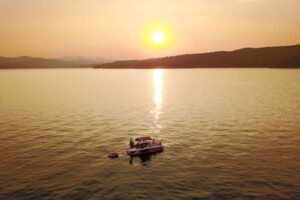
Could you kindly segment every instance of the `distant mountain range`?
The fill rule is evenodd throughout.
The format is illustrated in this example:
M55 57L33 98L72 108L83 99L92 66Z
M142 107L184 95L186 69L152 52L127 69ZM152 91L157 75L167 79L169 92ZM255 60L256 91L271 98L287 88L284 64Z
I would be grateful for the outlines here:
M0 69L24 69L45 68L91 68L96 64L100 64L109 62L110 60L101 58L91 59L83 57L66 57L51 59L33 57L25 56L21 56L19 57L0 57Z
M300 45L295 45L293 46L270 47L258 48L247 48L230 51L222 51L207 53L193 54L189 54L174 56L141 60L131 60L117 61L113 62L112 60L100 58L92 59L81 57L66 57L51 59L24 56L18 57L0 57L0 69L21 69L44 68L97 68L120 69L135 68L139 69L160 68L300 68Z
M93 58L93 59L80 56L74 56L76 57L68 56L67 57L63 57L57 58L56 59L64 61L69 61L83 64L88 65L102 64L106 63L113 62L113 60L99 57L97 58Z
M117 69L134 68L140 69L157 68L300 68L300 45L296 45L292 46L269 47L259 48L248 48L240 49L232 51L221 51L208 53L194 54L190 54L166 57L160 58L156 58L141 60L134 60L116 61L116 62L97 65L93 68L113 68Z

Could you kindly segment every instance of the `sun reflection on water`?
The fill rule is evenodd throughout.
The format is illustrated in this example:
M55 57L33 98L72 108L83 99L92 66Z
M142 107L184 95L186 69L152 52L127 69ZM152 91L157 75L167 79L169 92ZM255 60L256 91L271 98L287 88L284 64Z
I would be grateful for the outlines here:
M163 80L164 70L162 69L154 69L153 72L153 107L151 112L153 115L154 128L158 133L161 127L159 123L160 115L161 117L161 112L163 101L163 94L162 96L163 90Z

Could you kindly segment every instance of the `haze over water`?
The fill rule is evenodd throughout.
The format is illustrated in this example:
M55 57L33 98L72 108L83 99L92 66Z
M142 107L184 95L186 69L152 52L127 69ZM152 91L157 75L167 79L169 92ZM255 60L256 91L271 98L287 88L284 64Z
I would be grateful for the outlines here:
M300 70L260 69L217 69L139 70L46 69L42 70L0 70L0 199L194 199L200 198L215 199L295 199L300 197L300 100ZM161 138L165 147L165 151L154 156L131 159L124 155L117 159L108 159L106 154L112 151L120 152L128 146L129 137L148 135Z

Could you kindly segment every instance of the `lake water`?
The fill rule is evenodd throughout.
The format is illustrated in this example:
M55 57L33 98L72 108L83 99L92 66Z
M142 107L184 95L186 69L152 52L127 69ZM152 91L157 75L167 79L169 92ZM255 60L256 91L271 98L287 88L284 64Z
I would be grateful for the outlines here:
M300 70L262 69L218 69L124 70L62 69L43 70L0 70L0 199L102 199L263 199L300 199ZM120 152L128 146L129 138L141 135L150 135L161 139L165 145L165 152L151 156L131 159L122 153L118 159L108 159L106 154L112 151Z

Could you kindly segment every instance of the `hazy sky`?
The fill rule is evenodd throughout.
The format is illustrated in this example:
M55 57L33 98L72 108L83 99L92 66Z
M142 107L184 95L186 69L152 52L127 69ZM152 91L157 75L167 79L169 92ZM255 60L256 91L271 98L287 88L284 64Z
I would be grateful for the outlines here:
M109 58L126 59L152 57L219 50L230 50L242 47L274 46L300 43L300 0L0 0L0 56L18 56L23 55L49 57L74 56L101 57ZM163 24L170 30L166 36L173 39L166 48L160 50L149 48L141 37L149 25L155 22Z

